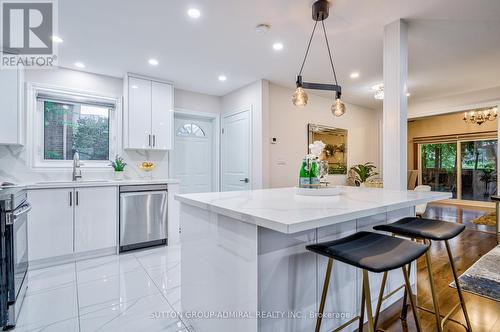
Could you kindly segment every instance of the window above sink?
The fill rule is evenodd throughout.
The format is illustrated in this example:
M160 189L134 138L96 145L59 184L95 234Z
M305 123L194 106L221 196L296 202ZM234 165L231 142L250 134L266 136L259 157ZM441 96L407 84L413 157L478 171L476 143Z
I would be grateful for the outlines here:
M32 100L29 119L31 128L28 132L32 135L32 143L31 164L34 169L41 168L45 169L56 168L71 168L74 154L77 150L85 168L109 168L109 160L118 152L117 141L117 110L120 106L119 100L103 96L93 95L79 91L71 91L61 88L44 87L34 84L29 95Z

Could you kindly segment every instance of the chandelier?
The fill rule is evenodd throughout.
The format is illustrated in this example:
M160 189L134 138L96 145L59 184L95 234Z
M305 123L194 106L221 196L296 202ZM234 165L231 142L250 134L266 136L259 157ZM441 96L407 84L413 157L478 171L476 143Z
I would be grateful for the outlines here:
M487 109L477 110L466 112L464 114L463 121L467 122L465 123L470 123L480 125L485 122L488 121L494 121L497 117L497 113L498 109L497 107L493 107Z
M326 0L316 0L312 6L312 18L315 22L307 47L306 51L296 82L296 89L292 97L292 101L295 106L306 106L308 101L308 96L305 89L311 89L333 91L334 93L334 102L331 108L332 114L338 117L343 115L345 112L345 105L341 99L341 86L338 85L335 69L325 27L324 21L329 15L329 2ZM328 84L303 82L302 77L302 73L308 54L311 44L318 22L321 22L329 57L330 62L333 73L333 77L335 84Z

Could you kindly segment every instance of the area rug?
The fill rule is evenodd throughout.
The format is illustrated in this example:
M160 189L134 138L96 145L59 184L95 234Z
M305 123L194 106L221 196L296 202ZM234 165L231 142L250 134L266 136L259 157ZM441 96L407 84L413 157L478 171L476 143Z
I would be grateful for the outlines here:
M484 215L471 221L472 223L480 225L492 226L496 226L496 212L492 212Z
M483 256L459 277L460 286L462 287L462 290L488 298L500 302L500 244ZM450 283L450 287L456 287L455 282Z

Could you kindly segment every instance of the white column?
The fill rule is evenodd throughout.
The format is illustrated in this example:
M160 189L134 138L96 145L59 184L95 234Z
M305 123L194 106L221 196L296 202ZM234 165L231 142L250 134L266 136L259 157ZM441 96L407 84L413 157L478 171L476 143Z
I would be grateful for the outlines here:
M408 24L401 19L389 24L384 27L383 60L384 90L383 115L383 172L384 188L400 190L406 190L407 186L407 98L408 54Z

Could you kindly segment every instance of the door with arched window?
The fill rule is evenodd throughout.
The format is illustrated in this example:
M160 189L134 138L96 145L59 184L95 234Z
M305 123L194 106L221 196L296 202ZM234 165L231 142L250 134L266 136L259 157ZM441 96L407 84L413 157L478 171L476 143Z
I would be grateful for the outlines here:
M176 114L174 121L174 137L173 164L173 169L171 173L173 177L180 180L180 193L190 193L209 192L215 190L214 173L215 148L214 145L214 120L180 114Z

